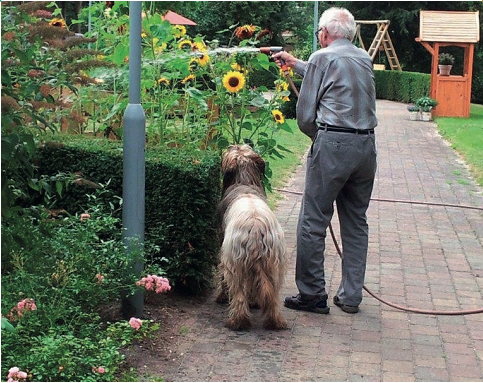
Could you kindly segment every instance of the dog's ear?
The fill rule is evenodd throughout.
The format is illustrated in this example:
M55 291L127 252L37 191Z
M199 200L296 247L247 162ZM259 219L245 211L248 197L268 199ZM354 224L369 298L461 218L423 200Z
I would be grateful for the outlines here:
M253 161L256 165L259 171L261 176L263 176L265 173L265 162L262 158L262 157L257 154L255 154L252 158Z

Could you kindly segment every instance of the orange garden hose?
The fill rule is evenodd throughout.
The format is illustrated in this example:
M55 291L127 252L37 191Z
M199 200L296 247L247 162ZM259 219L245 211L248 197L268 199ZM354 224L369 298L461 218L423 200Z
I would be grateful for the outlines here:
M467 310L446 311L436 310L427 310L401 306L388 301L373 292L364 284L363 288L367 293L380 302L396 309L413 313L431 315L446 315L450 316L461 315L466 315L483 313L483 308ZM424 205L437 206L451 207L480 210L483 210L483 208L461 205L439 203L435 203L415 201L397 200L390 199L370 198L374 201L384 202L403 203ZM329 221L329 227L330 233L338 254L342 259L342 251L335 236L331 223ZM297 98L299 94L288 71L289 70L284 70L284 74L291 86ZM302 195L301 192L290 191L282 189L273 189L281 192Z
M435 315L446 315L450 316L461 315L466 315L483 313L483 308L467 310L448 311L434 310L428 310L406 307L401 306L388 301L373 292L364 284L363 288L368 294L382 303L399 310L420 314ZM461 205L438 203L428 203L416 201L396 200L386 199L370 198L374 201L384 202L405 203L412 204L429 205L449 207L454 207L479 210L483 210L483 208ZM329 223L329 227L330 233L338 254L342 259L342 251L337 240L331 223ZM273 189L280 192L301 195L304 193L298 192L281 189Z

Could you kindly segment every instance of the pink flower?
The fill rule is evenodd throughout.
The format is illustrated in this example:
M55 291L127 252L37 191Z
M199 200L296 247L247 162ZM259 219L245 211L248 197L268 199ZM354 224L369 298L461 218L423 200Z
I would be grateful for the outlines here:
M98 371L101 375L102 374L105 372L105 369L102 367L98 367Z
M17 303L17 305L13 307L10 311L8 315L8 319L11 320L16 320L22 317L26 311L33 311L37 309L36 305L33 299L29 298L27 298Z
M7 377L8 378L7 382L18 382L19 379L24 379L24 381L27 377L27 373L22 371L20 371L18 367L13 367L9 369L9 373Z
M137 331L142 325L142 320L141 320L137 318L132 317L129 321L130 326L133 328Z
M104 280L104 276L100 274L96 274L97 283L100 284L102 284L103 280Z
M171 287L169 284L169 280L165 278L154 275L149 275L141 279L140 281L136 282L136 286L144 286L146 290L150 291L154 291L158 294L170 291Z
M91 217L90 214L84 213L80 215L80 221L83 221L89 219Z

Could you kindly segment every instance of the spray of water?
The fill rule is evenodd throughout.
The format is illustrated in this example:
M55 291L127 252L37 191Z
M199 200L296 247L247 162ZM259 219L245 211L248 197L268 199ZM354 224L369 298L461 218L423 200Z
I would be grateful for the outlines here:
M250 47L233 47L229 48L223 47L209 49L203 52L197 51L172 54L167 52L156 59L143 59L141 64L148 65L162 65L176 59L186 59L199 56L202 54L206 54L209 56L214 56L222 54L229 56L235 53L256 53L260 52L260 48ZM129 70L127 68L123 70L110 68L109 71L100 71L100 73L96 73L96 78L104 82L111 81L115 78L119 78L122 74L126 74Z
M214 56L218 55L223 54L227 56L231 55L235 53L255 53L260 52L260 48L250 47L234 47L230 48L220 47L219 48L209 49L205 51L201 52L199 51L187 52L183 54L178 53L175 55L171 55L168 53L155 60L143 60L142 63L147 64L156 65L163 64L170 61L174 58L179 58L186 59L192 57L196 57L205 54L209 56Z

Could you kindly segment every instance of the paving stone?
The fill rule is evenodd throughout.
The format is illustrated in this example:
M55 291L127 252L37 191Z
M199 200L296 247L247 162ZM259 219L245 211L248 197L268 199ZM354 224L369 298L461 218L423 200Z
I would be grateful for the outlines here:
M165 370L165 381L409 381L483 381L483 315L452 316L409 313L392 308L365 294L358 314L350 315L333 306L329 315L320 315L281 308L289 324L289 330L272 332L261 329L260 315L255 312L252 330L243 332L232 332L223 327L228 315L227 307L218 305L210 300L198 319L192 321L188 327L193 330L178 344L177 357ZM372 200L367 213L370 230L366 285L386 300L407 307L428 310L455 310L479 308L483 305L483 211ZM471 177L465 165L438 133L434 122L408 121L406 105L378 99L377 106L379 125L376 129L378 164L373 198L461 204L483 208L483 190ZM285 232L290 263L280 297L297 294L295 282L296 227L301 201L301 195L286 193L275 211ZM326 245L326 268L329 303L340 282L340 259L329 236ZM284 189L299 192L304 188L305 167L303 163L288 181ZM336 213L332 221L336 237L340 238Z

